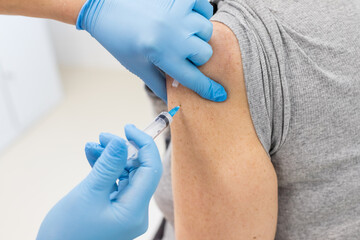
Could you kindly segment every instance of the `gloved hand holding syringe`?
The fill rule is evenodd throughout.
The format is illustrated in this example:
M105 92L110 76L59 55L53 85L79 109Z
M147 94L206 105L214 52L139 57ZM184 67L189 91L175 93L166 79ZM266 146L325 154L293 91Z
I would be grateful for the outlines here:
M169 126L180 107L176 107L168 112L160 113L152 123L142 132L133 125L125 125L125 133L128 141L110 133L102 133L99 137L99 143L93 142L87 143L85 150L88 161L93 168L86 178L53 207L44 220L38 233L37 240L77 240L81 239L92 240L105 240L124 239L133 239L145 232L148 225L148 209L150 200L160 180L162 172L162 166L158 150L153 140Z
M158 115L153 122L150 123L148 127L146 127L143 131L154 139L159 135L169 126L173 119L173 117L177 112L181 106L177 106L168 112L163 112ZM128 148L128 161L129 161L137 159L138 155L138 148L135 143L131 142L127 142Z
M158 136L169 126L172 121L174 116L180 108L180 105L167 112L163 112L158 115L153 122L150 123L143 131L154 139ZM140 162L138 160L138 154L139 148L135 143L131 141L127 141L126 143L128 147L128 152L127 163L125 168L123 172L118 179L117 182L119 184L118 189L122 188L121 184L128 184L124 180L128 179L130 174L140 166ZM118 191L111 194L111 199L116 199L122 191Z

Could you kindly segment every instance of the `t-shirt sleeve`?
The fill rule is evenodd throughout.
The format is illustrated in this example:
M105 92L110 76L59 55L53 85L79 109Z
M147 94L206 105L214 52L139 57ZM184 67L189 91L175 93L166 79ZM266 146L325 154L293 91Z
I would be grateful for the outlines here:
M284 50L284 43L281 36L282 34L281 27L271 12L261 0L222 0L217 3L217 11L211 20L221 22L230 28L233 32L238 40L242 57L243 69L248 101L251 117L258 137L264 148L270 156L276 153L280 148L284 142L289 128L290 112L290 103L286 79L286 54Z

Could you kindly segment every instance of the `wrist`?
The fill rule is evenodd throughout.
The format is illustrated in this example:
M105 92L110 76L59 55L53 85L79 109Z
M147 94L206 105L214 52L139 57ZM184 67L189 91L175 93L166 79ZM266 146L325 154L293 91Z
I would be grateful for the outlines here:
M79 13L83 6L86 2L86 0L62 0L64 1L59 1L58 12L56 21L57 20L74 25L76 25Z
M11 0L9 1L0 1L0 14L19 15L32 17L45 18L51 19L75 25L79 11L84 4L86 0L26 0L28 1L20 0Z

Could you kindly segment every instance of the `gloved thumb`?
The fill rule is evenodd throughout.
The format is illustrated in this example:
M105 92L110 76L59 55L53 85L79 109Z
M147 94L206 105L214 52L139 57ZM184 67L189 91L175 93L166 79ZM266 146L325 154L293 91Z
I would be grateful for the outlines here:
M116 203L125 204L130 204L133 206L140 206L144 204L149 202L151 197L155 191L160 180L162 173L162 165L159 153L155 143L151 137L144 132L138 129L132 125L127 125L125 128L125 132L128 140L133 142L140 148L139 153L138 160L140 165L129 179L129 183L124 189L124 193L121 198L117 199Z
M126 166L127 156L127 146L125 140L118 137L114 137L109 143L104 150L99 158L96 162L92 170L88 176L85 180L89 184L87 184L92 190L99 191L104 191L109 193L113 190L113 186L117 179L121 174Z

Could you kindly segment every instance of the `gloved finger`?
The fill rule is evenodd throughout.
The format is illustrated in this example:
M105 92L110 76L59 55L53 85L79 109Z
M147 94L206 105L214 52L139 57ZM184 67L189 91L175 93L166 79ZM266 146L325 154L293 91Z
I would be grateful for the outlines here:
M135 166L137 161L137 159L131 161L127 161L126 164L125 169L119 177L119 181L121 181L125 178L128 179L129 175L129 171L131 171L135 168L137 168L137 166ZM102 146L106 147L109 142L114 138L118 136L115 135L110 133L101 133L99 136L99 140ZM115 185L115 189L121 190L122 189Z
M97 143L93 142L87 142L85 146L85 151L86 157L91 167L93 167L93 166L102 153L104 149L102 146Z
M170 76L179 82L186 87L194 91L204 98L212 101L219 102L225 101L227 97L227 94L225 90L221 85L205 76L194 64L187 60L175 61L163 61L159 62L159 67Z
M194 36L188 39L187 44L189 45L188 49L190 50L189 55L187 58L193 63L197 66L200 66L206 63L211 57L213 53L212 48L209 44Z
M135 208L139 206L144 204L144 202L148 202L155 191L161 177L162 171L162 166L159 153L155 143L151 137L142 131L138 129L132 125L127 125L125 128L125 132L127 137L129 141L133 141L139 148L139 155L138 160L140 165L133 174L132 178L129 179L129 185L125 187L124 192L118 200L117 198L117 202L121 204L129 204Z
M113 138L117 137L116 135L109 133L100 133L99 138L100 145L104 148L108 145L108 144Z
M151 136L140 130L134 125L132 124L127 124L125 127L125 134L128 141L131 141L135 143L139 149L140 149L146 146L154 144L155 148L156 147L155 143Z
M91 167L93 167L98 158L99 158L104 150L104 148L100 145L98 143L90 142L86 144L85 149L86 156L89 163ZM111 191L113 191L117 190L118 187L116 183L115 183Z
M100 147L104 146L105 147L113 138L117 137L116 135L109 133L101 133L99 136L99 138L101 145ZM138 160L136 159L132 159L134 160L127 161L126 166L125 168L129 170L127 171L131 171L131 170L138 167L139 165ZM121 176L118 178L121 179ZM125 173L125 170L124 171Z
M156 67L159 60L159 59L150 57L149 56L149 60L152 62L145 64L142 65L142 71L136 74L146 83L146 84L152 91L166 103L167 103L167 94L165 76L160 70Z
M208 0L196 0L195 4L193 8L193 10L199 13L205 17L205 18L210 19L213 15L213 7L209 2Z
M91 172L85 180L92 189L92 190L110 193L112 190L114 184L123 171L126 164L127 158L127 146L125 140L118 137L114 137L107 145L105 149L99 158L96 162Z
M186 17L185 22L186 25L188 29L195 33L198 37L207 42L210 40L213 32L213 23L200 14L193 12Z

